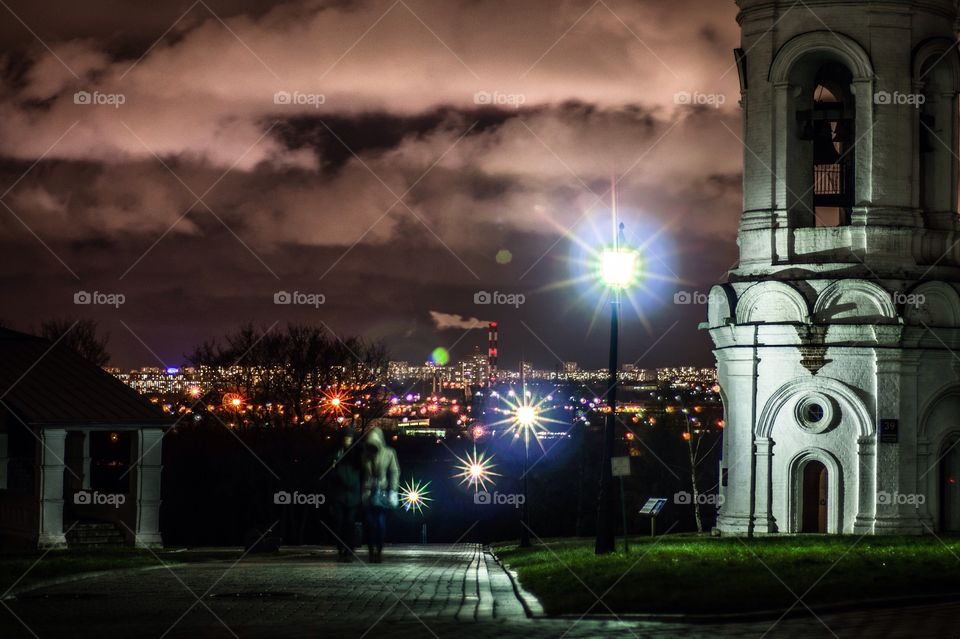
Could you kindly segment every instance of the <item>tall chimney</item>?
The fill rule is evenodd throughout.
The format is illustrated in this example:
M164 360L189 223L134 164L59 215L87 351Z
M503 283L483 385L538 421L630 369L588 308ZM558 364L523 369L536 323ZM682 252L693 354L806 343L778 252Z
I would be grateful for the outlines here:
M498 326L497 322L489 322L489 329L488 361L489 373L489 385L493 386L497 381L498 353Z

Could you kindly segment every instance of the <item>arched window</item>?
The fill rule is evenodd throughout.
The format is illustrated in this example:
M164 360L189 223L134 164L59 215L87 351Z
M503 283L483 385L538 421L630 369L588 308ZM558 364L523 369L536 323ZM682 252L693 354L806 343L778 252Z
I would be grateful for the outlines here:
M808 196L800 196L800 204L807 207L812 226L835 226L849 224L855 197L855 156L856 126L855 103L852 91L852 74L844 65L833 61L825 61L815 67L809 64L805 65L806 78L801 78L801 94L797 102L797 141L799 147L795 156L799 165L796 170L807 172L799 184L807 184Z
M862 46L850 37L831 31L815 31L796 36L782 46L774 57L769 75L773 88L773 137L774 201L781 218L777 220L779 228L801 229L819 226L850 224L852 216L861 214L860 206L869 207L873 197L872 169L875 78L870 58ZM779 240L786 250L806 251L810 245L790 246L788 237ZM799 233L795 238L804 242L820 235Z
M930 218L950 218L956 209L955 153L957 146L955 138L957 113L954 60L941 54L937 57L931 56L922 66L917 80L923 88L919 101L917 123L918 128L917 143L919 178L917 182L917 199L919 207Z

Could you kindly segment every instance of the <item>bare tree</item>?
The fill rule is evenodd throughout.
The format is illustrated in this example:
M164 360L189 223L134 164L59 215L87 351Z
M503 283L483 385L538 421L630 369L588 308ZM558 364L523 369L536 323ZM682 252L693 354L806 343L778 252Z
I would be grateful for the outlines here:
M386 412L388 405L387 391L382 384L387 364L387 352L382 344L353 337L342 339L319 327L291 324L281 331L268 332L248 324L225 337L223 343L212 341L201 345L187 358L207 375L215 395L238 393L245 401L237 421L238 425L268 424L272 426L311 425L319 430L329 426L348 408L351 415L358 415L361 427ZM332 393L343 392L345 402L337 411L331 410L325 399Z
M68 318L62 319L53 319L41 322L39 332L40 336L55 342L59 339L59 345L72 349L85 359L98 366L102 367L109 362L110 356L107 347L109 336L108 332L100 336L97 322L92 319L85 319L75 320Z
M692 503L694 507L695 520L698 533L704 533L701 513L700 490L698 479L698 471L701 464L710 454L721 440L715 435L709 435L707 430L694 428L693 419L688 410L683 404L682 397L676 396L681 403L685 426L683 437L687 445L692 494ZM704 438L709 436L713 441L706 450L701 450Z

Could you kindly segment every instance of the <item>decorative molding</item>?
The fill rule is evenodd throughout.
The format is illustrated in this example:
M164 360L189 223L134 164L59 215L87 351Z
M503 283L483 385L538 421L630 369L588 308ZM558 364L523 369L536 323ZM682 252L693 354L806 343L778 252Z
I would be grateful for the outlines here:
M873 79L874 69L869 55L857 41L847 35L830 30L819 30L810 32L796 36L783 45L776 53L767 79L773 83L787 83L791 72L798 61L805 56L814 53L828 53L837 57L849 68L855 79Z

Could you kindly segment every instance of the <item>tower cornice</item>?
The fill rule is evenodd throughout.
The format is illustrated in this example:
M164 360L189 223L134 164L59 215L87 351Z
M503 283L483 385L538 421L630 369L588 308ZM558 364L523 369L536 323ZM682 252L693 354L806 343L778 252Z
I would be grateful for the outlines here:
M871 11L923 11L937 14L956 20L958 15L958 0L811 0L807 0L803 3L809 11L815 11L817 7L825 8L868 4ZM736 20L741 24L753 13L784 11L796 7L796 2L789 0L735 0L740 10Z

